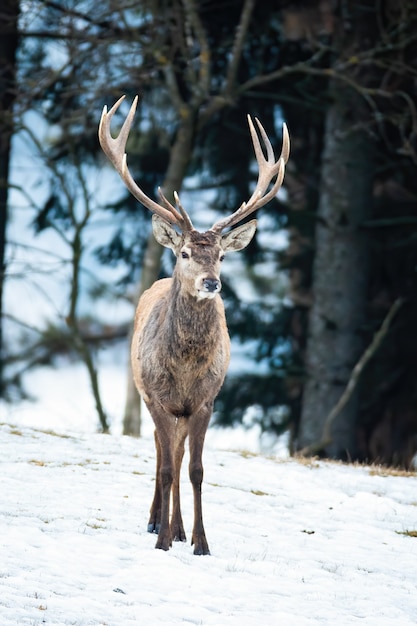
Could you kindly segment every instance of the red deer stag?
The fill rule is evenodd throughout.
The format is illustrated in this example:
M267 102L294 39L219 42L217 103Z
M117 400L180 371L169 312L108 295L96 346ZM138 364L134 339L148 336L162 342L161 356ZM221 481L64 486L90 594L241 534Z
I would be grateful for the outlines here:
M153 212L153 234L161 245L172 249L177 258L172 278L159 280L141 296L136 312L131 354L135 383L155 423L156 465L156 485L147 531L159 533L155 547L168 551L173 540L186 541L180 506L179 483L185 440L189 435L189 474L194 496L194 524L192 534L195 555L210 554L202 518L201 488L203 476L202 454L204 441L215 399L224 381L230 358L230 343L222 300L219 294L221 289L220 266L227 252L241 250L249 244L256 230L256 220L252 220L224 234L223 230L236 224L273 198L281 186L289 153L289 139L285 124L283 130L283 145L280 158L276 162L271 144L260 122L256 119L267 153L267 160L263 154L258 135L249 116L248 120L259 171L258 183L250 199L229 216L218 221L206 232L201 233L194 228L176 193L174 207L159 190L161 204L157 203L147 196L134 181L127 167L125 147L137 106L137 96L117 138L112 138L110 131L111 120L123 100L124 96L108 111L104 106L99 129L99 137L102 148L135 198ZM172 513L170 521L170 500L172 490Z

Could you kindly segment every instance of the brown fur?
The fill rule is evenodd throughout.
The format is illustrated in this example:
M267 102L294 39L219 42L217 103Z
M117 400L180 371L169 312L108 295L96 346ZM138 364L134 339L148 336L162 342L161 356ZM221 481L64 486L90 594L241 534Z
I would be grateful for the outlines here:
M204 376L209 376L211 386L215 384L218 393L223 382L230 361L230 343L226 322L223 303L219 294L212 300L197 301L191 296L181 295L178 283L174 278L166 278L158 281L141 296L135 316L135 330L132 343L132 355L134 379L139 392L146 403L151 401L150 395L157 393L160 398L171 398L172 405L166 406L174 416L182 416L181 410L187 403L198 404L199 400L190 398L193 388L204 386ZM172 390L172 379L174 375L177 384ZM154 350L156 342L159 348L158 352Z

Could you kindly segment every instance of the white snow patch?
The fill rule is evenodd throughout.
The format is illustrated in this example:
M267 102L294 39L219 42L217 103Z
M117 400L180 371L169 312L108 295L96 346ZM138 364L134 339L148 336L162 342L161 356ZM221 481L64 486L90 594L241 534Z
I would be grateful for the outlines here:
M0 515L1 556L0 573L0 625L107 626L197 624L207 626L276 626L357 625L376 626L398 624L410 626L417 622L417 582L415 556L415 538L399 533L417 528L416 478L372 475L369 469L321 462L304 465L290 459L286 461L219 450L207 444L205 450L204 515L211 556L195 557L189 543L175 543L169 552L154 550L155 537L146 532L148 512L154 489L154 450L151 436L136 440L127 437L92 434L55 434L4 423L0 425L2 493ZM190 539L192 520L192 499L185 461L182 483L184 524Z

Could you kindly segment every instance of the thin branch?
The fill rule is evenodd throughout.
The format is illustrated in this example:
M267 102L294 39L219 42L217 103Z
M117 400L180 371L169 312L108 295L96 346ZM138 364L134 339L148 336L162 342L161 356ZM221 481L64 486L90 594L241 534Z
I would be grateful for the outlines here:
M386 218L377 218L369 220L362 222L361 227L366 228L392 227L395 226L409 226L417 224L417 216L398 216L400 217Z
M184 8L188 19L198 41L199 47L199 71L197 80L193 81L198 95L198 99L205 98L209 94L210 88L210 63L211 57L210 48L205 30L198 13L195 0L183 0ZM191 68L192 63L189 63Z
M166 84L173 104L176 110L181 117L183 117L184 112L188 110L188 106L181 96L174 70L173 66L167 61L162 68L164 73L165 79Z
M332 70L328 68L320 68L312 67L312 64L319 60L325 52L321 49L316 53L307 61L299 62L293 65L287 65L267 74L257 75L243 83L237 88L237 95L239 96L244 93L255 87L269 83L275 80L279 80L291 74L302 73L306 73L319 76L328 77L332 75Z
M234 42L231 54L230 61L227 71L226 82L224 93L227 96L231 97L231 95L234 90L238 68L240 63L243 49L252 14L255 4L255 0L245 0L241 15L239 24L237 25Z
M234 41L230 56L230 61L227 70L225 83L220 93L213 96L208 102L206 106L199 111L198 131L219 111L225 107L233 104L233 100L240 97L247 89L236 88L236 78L250 21L255 4L255 0L245 0L239 23L236 28ZM275 78L269 78L269 74L263 82L269 82ZM252 85L251 81L247 81L249 89Z
M371 343L362 355L352 371L350 378L339 400L327 416L323 428L321 440L305 447L297 453L301 456L312 456L327 447L332 441L330 430L335 419L342 411L351 397L357 385L362 372L367 363L374 355L378 349L387 333L393 319L404 302L402 298L395 300L384 320L380 328L375 334Z

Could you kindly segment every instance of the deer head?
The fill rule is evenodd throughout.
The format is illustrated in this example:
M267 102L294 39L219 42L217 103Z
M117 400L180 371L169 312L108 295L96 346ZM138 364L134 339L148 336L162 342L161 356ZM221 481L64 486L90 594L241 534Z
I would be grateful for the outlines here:
M172 249L177 258L174 276L179 278L183 291L199 299L211 299L221 290L220 267L226 252L241 250L251 241L256 229L256 221L253 220L222 235L211 230L203 233L193 229L180 235L172 225L168 223L161 217L153 215L153 230L155 238L161 245Z
M265 159L252 119L248 116L249 128L259 169L258 180L254 191L248 201L243 203L234 213L216 222L208 231L201 233L194 228L190 218L181 203L178 194L174 192L175 206L170 203L159 188L160 203L155 202L145 194L132 178L127 165L126 144L137 106L138 97L136 96L117 138L113 138L110 133L111 119L126 96L122 96L109 111L104 106L99 127L99 139L103 150L110 160L133 196L154 213L153 220L153 230L155 238L161 245L172 249L177 258L174 276L179 277L183 289L199 300L213 298L221 289L220 266L226 252L241 250L249 244L256 230L256 220L252 220L223 234L224 229L234 226L275 197L283 181L286 163L289 156L289 136L285 123L283 127L283 143L280 157L276 162L271 144L265 131L258 119L256 121L268 155Z

